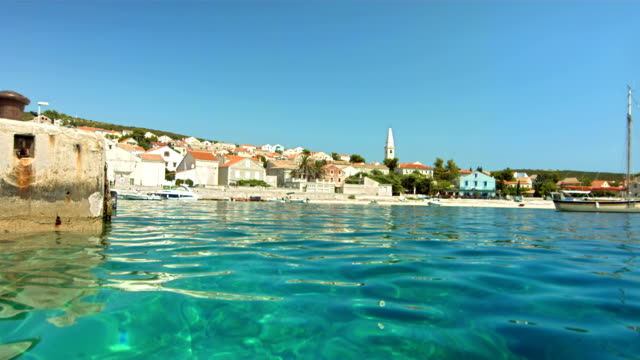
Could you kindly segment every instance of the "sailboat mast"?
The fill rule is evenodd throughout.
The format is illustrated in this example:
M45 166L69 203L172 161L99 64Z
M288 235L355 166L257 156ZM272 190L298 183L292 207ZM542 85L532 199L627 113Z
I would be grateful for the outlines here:
M631 167L631 142L632 120L632 91L630 86L628 86L628 109L627 120L628 124L627 129L627 172L626 176L627 190L627 199L631 198L631 184L630 186L631 175L630 171Z

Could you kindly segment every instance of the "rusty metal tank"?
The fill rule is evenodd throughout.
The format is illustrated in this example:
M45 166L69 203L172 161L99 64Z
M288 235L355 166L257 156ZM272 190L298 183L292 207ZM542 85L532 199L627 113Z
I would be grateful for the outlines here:
M24 109L26 105L30 104L30 100L24 96L16 92L12 91L0 91L0 118L10 119L15 120L21 120L23 116Z

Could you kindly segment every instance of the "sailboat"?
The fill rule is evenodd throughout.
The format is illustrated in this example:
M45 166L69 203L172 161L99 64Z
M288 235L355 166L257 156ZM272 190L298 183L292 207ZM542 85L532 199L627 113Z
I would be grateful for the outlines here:
M589 191L570 191L566 190L552 193L552 197L556 210L561 211L584 212L607 212L630 213L640 213L640 200L631 199L630 183L631 177L631 140L632 118L631 112L632 108L632 91L629 86L628 91L627 135L627 162L626 185L627 183L626 196L624 199L607 199L591 197Z

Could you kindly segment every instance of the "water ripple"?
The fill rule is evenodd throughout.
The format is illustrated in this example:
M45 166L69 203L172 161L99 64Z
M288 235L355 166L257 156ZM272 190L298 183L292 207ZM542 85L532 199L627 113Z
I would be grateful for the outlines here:
M530 209L451 208L205 202L122 202L117 216L102 239L53 234L42 237L3 242L0 255L0 332L3 336L0 355L27 353L35 358L147 358L312 358L329 359L508 358L632 358L639 353L640 314L639 219L625 214L574 214Z

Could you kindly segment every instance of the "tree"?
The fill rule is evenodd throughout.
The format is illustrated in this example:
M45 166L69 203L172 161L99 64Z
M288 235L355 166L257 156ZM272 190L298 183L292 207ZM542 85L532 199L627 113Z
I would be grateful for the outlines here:
M262 155L258 155L258 159L262 164L264 168L267 168L267 161L266 157Z
M506 186L505 181L513 181L514 177L513 176L513 171L509 168L504 169L506 170L492 172L492 176L496 179L496 190L501 193L507 195L513 195L515 192L515 190Z
M432 181L422 174L415 170L413 173L405 175L401 177L401 183L404 189L408 190L409 192L413 192L421 194L430 194Z
M456 181L457 178L458 180L459 173L459 169L457 165L455 164L454 160L450 159L449 161L448 159L446 166L445 165L446 174L445 179L449 181Z
M492 172L492 176L497 180L506 181L514 181L513 172L510 168L506 168L505 170Z
M591 186L592 184L592 180L588 177L586 177L582 179L581 184L583 186Z
M483 167L482 166L478 166L476 169L476 171L481 172L483 171Z
M311 155L311 151L307 149L303 149L302 152L303 155L309 156Z
M175 179L175 172L169 172L165 167L165 180L170 181L176 180Z
M364 163L367 161L363 157L357 154L352 154L349 161L352 163Z
M394 172L397 168L399 163L399 159L396 157L397 158L389 159L385 159L384 161L384 165L388 167L390 172Z
M444 167L444 163L443 159L437 157L434 163L434 169L433 173L434 175L434 179L439 180L443 180L443 175L445 171Z
M333 153L332 151L331 156L334 161L339 161L340 159L340 155L338 153L334 152Z

